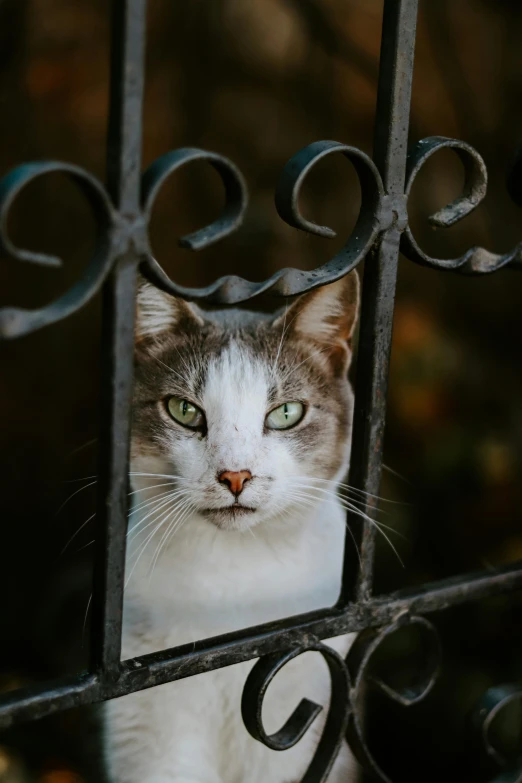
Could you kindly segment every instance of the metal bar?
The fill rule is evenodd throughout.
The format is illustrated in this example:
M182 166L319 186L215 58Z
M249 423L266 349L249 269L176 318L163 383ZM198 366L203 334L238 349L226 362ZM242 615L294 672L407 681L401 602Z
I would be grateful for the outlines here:
M103 390L100 444L96 547L92 610L91 669L113 679L119 677L127 518L129 445L133 373L134 322L138 250L133 244L131 231L122 231L122 247L104 291L103 324ZM107 167L108 189L121 218L121 222L130 226L139 219L144 52L146 0L114 0L112 21L111 80Z
M107 187L116 207L125 215L133 216L138 212L140 196L142 130L142 116L145 60L146 0L113 0L111 27L111 63L109 119L107 149Z
M328 610L306 614L167 650L142 656L123 662L119 681L83 674L77 678L67 678L40 686L9 693L0 698L0 730L22 721L40 718L60 710L110 699L143 689L192 676L196 674L256 658L266 654L296 647L311 638L324 639L347 633L388 624L407 611L414 615L424 614L522 589L522 564L518 563L492 574L483 572L463 578L454 578L421 586L415 590L400 591L359 604L351 604L347 610Z
M353 441L349 484L373 495L378 495L381 475L389 364L400 235L406 224L404 189L418 0L385 0L374 142L374 159L380 171L388 198L389 226L382 236L379 244L366 260L365 266L355 401ZM355 590L356 600L367 601L372 593L373 566L376 527L366 520L362 526L355 514L349 514L348 523L357 532L356 541L360 551L361 562ZM353 598L354 588L353 568L347 545L342 591L340 601L343 606ZM371 516L375 501L367 501L365 512Z

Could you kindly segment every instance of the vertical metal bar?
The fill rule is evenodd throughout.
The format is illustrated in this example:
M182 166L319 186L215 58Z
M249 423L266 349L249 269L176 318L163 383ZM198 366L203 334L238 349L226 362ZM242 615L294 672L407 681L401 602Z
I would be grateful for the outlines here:
M109 127L108 134L107 185L116 207L124 214L136 215L139 205L141 169L142 118L146 17L147 0L113 0L111 31L111 61Z
M382 33L378 93L374 140L374 159L380 171L392 210L396 199L395 220L382 236L379 244L366 260L364 278L356 388L353 439L350 475L350 484L372 495L378 495L381 477L388 377L400 235L400 210L404 189L418 0L385 0ZM355 586L351 560L346 555L341 602L345 603L354 597L359 601L369 600L372 593L373 569L376 527L366 520L362 525L354 514L349 514L348 523L354 530L361 557L360 567ZM365 512L371 516L377 500L367 498Z
M103 312L103 330L102 413L100 441L96 552L94 573L91 660L91 668L113 678L118 676L121 653L121 641L128 493L128 472L130 421L133 375L133 340L138 252L128 234L125 249L117 259L104 291ZM108 189L124 224L130 225L139 216L146 7L146 0L113 0L111 55L111 78L107 167Z

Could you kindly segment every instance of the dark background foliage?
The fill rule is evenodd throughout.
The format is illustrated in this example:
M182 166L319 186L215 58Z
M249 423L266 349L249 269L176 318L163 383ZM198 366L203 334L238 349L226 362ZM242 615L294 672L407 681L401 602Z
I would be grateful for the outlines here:
M153 246L161 263L181 283L203 284L228 271L259 280L284 265L312 267L324 262L348 236L359 208L356 176L344 160L331 159L314 172L304 197L307 213L339 230L339 240L328 241L302 234L283 224L274 210L273 189L284 162L298 149L316 139L333 138L371 151L383 0L195 0L183 3L150 0L143 157L145 165L169 149L185 145L201 146L230 156L246 174L252 200L243 229L219 245L194 256L176 247L176 237L209 221L219 208L221 194L211 172L197 164L166 185L152 221ZM522 557L521 499L522 385L522 277L511 270L477 280L420 268L403 258L400 266L384 461L403 478L386 471L381 494L406 505L383 504L382 519L403 537L391 535L405 567L383 539L378 551L377 588L384 591L482 568L492 569ZM100 303L97 299L65 322L1 347L0 552L0 691L84 666L87 650L82 629L89 593L91 523L86 524L63 553L64 546L95 509L95 486L84 488L57 513L64 501L95 472L99 387ZM484 204L462 224L435 234L425 217L453 198L463 183L460 165L450 154L440 154L426 166L410 200L411 221L418 239L431 253L451 258L475 243L502 252L520 240L520 214L507 195L505 179L522 134L522 5L515 0L421 0L411 122L411 141L433 134L465 139L485 157L491 180ZM73 161L103 178L108 94L108 10L104 0L0 0L0 173L25 160L49 158ZM370 743L384 768L398 781L487 781L493 774L468 732L467 715L487 686L522 679L520 601L514 596L450 611L435 619L443 641L444 665L441 680L423 705L406 710L372 698L369 709ZM31 185L16 205L10 227L13 237L26 247L60 254L66 260L61 270L39 269L4 258L0 264L0 302L37 306L69 288L89 256L94 220L78 191L58 175ZM75 783L98 780L96 715L81 709L0 736L0 783ZM423 653L410 641L399 641L388 651L395 676L411 677Z

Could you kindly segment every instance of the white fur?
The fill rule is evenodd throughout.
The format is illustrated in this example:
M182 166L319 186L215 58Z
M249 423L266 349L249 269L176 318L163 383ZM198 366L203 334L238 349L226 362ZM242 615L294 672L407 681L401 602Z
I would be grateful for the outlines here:
M165 526L152 538L131 575L125 597L123 656L127 658L331 605L337 600L340 584L346 515L334 495L313 506L299 506L288 494L289 477L305 475L299 455L293 452L285 435L263 433L270 369L235 343L210 365L201 403L208 419L207 437L172 438L171 459L134 458L133 471L183 474L181 483L197 508L221 507L232 502L230 491L215 479L222 470L250 470L253 476L241 495L241 501L260 510L235 522L214 524L194 510L166 543L150 577L150 569ZM271 686L265 700L264 724L269 734L279 729L303 696L325 706L322 714L296 747L278 754L250 737L241 719L240 699L252 661L192 677L115 700L106 706L106 757L114 783L298 783L312 757L322 728L329 696L329 675L321 656L309 652L287 665ZM354 761L344 746L329 777L329 783L352 783L356 780ZM328 642L344 655L348 650L350 637L341 637ZM136 546L131 544L128 555L128 575L135 563ZM134 479L135 489L147 487L147 479ZM137 536L138 547L145 536ZM142 501L148 492L137 494Z

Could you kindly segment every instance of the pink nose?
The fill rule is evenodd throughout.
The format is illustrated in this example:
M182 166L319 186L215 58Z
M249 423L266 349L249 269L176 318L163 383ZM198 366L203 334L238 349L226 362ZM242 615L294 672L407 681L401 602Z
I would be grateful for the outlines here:
M219 482L227 485L231 493L237 497L242 491L246 482L252 478L252 473L248 470L244 470L242 471L225 471L218 475L218 480Z

